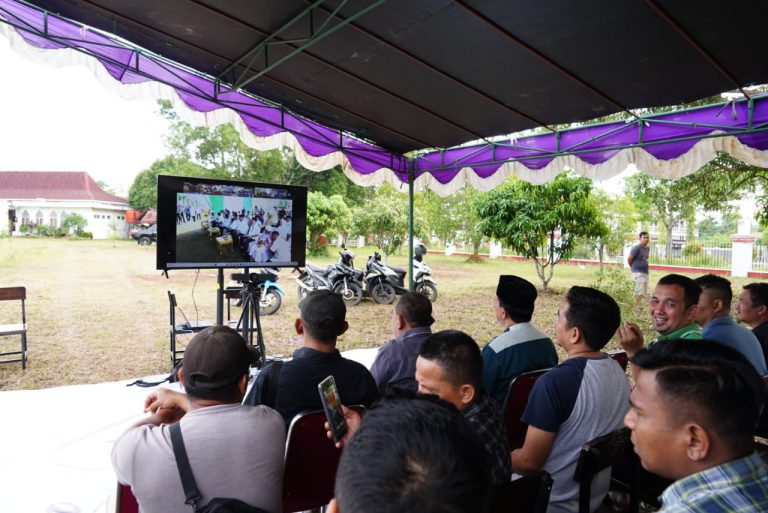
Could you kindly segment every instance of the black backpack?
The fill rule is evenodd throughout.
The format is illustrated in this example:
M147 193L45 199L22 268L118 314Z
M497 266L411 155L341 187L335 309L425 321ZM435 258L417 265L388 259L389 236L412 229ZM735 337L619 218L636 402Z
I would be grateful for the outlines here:
M263 510L245 503L237 499L227 498L213 498L207 505L201 506L199 502L201 498L197 488L188 458L181 431L180 425L178 422L170 426L171 439L179 473L186 499L185 503L192 506L194 513L268 513Z

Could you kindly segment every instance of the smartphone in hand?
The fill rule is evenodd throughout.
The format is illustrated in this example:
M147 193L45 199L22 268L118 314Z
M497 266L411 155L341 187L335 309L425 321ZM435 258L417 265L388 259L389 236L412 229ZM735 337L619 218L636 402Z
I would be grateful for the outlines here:
M336 385L333 376L329 376L318 384L318 388L323 406L333 438L334 442L339 442L348 431L348 427L346 423L341 403Z

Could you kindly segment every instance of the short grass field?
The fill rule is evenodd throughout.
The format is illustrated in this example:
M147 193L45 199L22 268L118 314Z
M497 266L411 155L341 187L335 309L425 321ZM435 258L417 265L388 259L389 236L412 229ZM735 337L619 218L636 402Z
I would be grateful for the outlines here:
M134 241L118 240L93 241L28 238L2 238L0 242L0 286L23 286L27 287L28 367L23 372L19 363L0 365L0 390L32 389L66 385L120 380L162 373L170 370L168 325L169 321L168 290L175 292L180 310L191 320L215 320L217 270L170 271L168 279L155 269L155 246L138 246ZM434 306L435 330L458 329L468 332L482 347L499 333L491 305L499 274L518 274L538 284L533 263L492 260L469 262L463 257L428 254L425 260L432 269L440 295ZM348 311L349 330L339 341L340 350L377 347L391 339L390 321L392 306L375 304L370 298ZM288 356L302 344L294 329L294 321L298 314L295 275L290 269L282 269L279 282L286 290L282 308L275 315L261 317L267 350L270 355ZM542 330L553 336L555 315L565 292L571 285L589 285L595 281L596 268L562 264L557 267L548 291L540 292L533 321ZM20 307L3 302L0 306L0 324L19 322ZM307 258L313 264L324 265L339 258L332 246L326 258ZM375 248L356 249L356 266L361 267ZM18 338L4 337L0 339L0 351L18 347ZM407 268L407 256L391 255L388 263ZM734 290L738 291L747 280L735 280ZM638 311L638 317L648 324L647 314ZM232 308L233 316L240 315L240 308ZM226 270L225 285L233 271ZM662 274L652 273L651 283ZM184 317L177 311L178 321Z

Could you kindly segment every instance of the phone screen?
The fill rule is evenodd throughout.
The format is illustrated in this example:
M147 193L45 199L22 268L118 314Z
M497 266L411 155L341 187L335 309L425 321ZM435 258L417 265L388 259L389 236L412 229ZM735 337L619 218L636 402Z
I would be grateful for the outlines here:
M324 410L333 436L334 442L339 442L348 431L337 388L333 376L327 376L318 386Z

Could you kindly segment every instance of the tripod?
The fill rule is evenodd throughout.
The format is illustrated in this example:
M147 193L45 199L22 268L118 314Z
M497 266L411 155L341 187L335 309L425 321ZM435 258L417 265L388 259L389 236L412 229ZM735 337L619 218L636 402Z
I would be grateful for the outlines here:
M260 319L260 302L261 290L263 286L263 281L258 281L259 274L254 273L249 275L245 273L246 279L242 281L243 287L241 292L242 306L242 312L235 328L251 347L254 345L253 340L253 334L256 330L257 346L260 358L256 365L258 369L262 369L266 363L266 351L262 331Z

